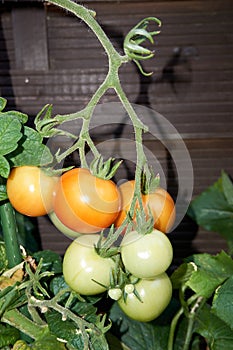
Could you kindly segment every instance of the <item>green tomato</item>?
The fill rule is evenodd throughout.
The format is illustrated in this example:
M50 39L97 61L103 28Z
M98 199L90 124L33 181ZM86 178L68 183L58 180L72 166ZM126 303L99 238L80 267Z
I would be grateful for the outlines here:
M80 236L81 234L75 231L74 231L68 227L63 224L58 218L54 211L48 214L48 215L51 221L56 228L62 233L66 236L72 239L74 239Z
M130 273L139 278L152 278L166 271L172 261L173 255L173 249L171 244L168 238L165 234L155 229L152 232L145 235L141 235L136 231L132 231L125 235L122 241L121 246L121 254L123 263L125 267Z
M95 295L104 292L110 285L110 275L111 271L114 267L114 261L110 258L104 258L98 255L94 247L97 243L99 239L99 234L93 234L91 235L82 235L73 241L65 252L63 263L63 273L66 283L76 292L82 295Z
M138 321L143 322L147 322L151 321L159 316L165 309L168 305L171 299L172 293L172 285L170 279L166 273L162 273L162 274L150 280L143 279L139 280L139 282L135 284L135 288L134 292L127 294L126 302L123 297L118 300L118 304L125 314L131 318ZM139 298L135 295L138 294Z

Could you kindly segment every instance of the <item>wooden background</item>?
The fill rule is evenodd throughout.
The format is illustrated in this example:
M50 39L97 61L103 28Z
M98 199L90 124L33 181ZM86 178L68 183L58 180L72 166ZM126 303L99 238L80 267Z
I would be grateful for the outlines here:
M97 12L97 19L118 50L122 52L123 38L134 25L144 17L155 16L162 20L162 32L156 39L156 57L142 64L145 70L155 72L151 77L142 77L133 63L123 66L120 74L123 87L131 102L145 106L162 114L177 130L183 139L189 151L193 166L194 178L193 198L219 178L222 168L232 177L233 173L232 155L233 151L233 33L233 0L113 1L82 1L82 3ZM52 103L54 107L54 113L70 113L83 108L104 78L108 67L107 57L94 35L81 21L53 6L33 1L5 1L0 6L0 95L8 99L8 109L16 108L28 114L32 119L45 104ZM206 232L192 224L187 217L170 235L175 251L175 257L179 259L193 252L204 252L215 253L226 247L225 243L218 234ZM70 241L55 229L46 216L38 219L43 249L52 249L62 254ZM171 193L174 189L175 178L174 165L170 162L168 152L157 140L145 139L146 146L155 153L171 185ZM93 136L96 142L116 137L116 129L99 128ZM109 90L100 103L117 102L117 97ZM107 123L107 116L104 116L100 123ZM125 150L129 146L126 139Z

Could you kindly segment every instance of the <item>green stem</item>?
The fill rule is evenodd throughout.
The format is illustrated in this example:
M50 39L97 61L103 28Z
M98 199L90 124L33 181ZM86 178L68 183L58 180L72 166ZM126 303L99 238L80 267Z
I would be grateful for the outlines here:
M174 338L177 325L178 322L180 318L183 313L183 308L180 308L179 310L174 317L171 323L169 335L168 341L168 345L167 350L173 350Z
M15 214L14 210L9 202L6 202L0 205L0 215L1 223L5 245L8 262L8 267L11 268L19 264L22 260L22 258L19 245L17 236L18 232L15 216Z
M22 314L16 309L12 309L5 312L1 320L6 323L18 329L29 336L34 339L38 339L45 331L48 327L47 325L45 326L39 325L35 323Z
M200 310L203 305L204 305L206 300L202 297L198 297L198 298L196 301L196 302L190 311L188 318L188 325L187 329L184 343L183 348L182 350L189 350L190 344L192 338L193 332L193 328L197 312L197 310Z

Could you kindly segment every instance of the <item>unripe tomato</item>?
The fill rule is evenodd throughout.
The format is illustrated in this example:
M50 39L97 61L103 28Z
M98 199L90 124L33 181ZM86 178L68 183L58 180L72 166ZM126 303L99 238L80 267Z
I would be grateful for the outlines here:
M6 186L7 190L8 197L10 202L14 208L16 210L22 214L29 216L40 216L44 215L48 213L52 210L53 204L53 198L55 194L56 187L58 179L57 177L48 176L41 168L34 166L20 166L12 169L8 178Z
M160 231L154 229L152 232L144 235L142 235L135 231L132 231L126 234L123 239L121 245L121 255L123 263L125 267L130 273L139 278L152 278L166 271L170 265L172 261L173 255L173 249L171 244L167 236Z
M170 195L165 189L158 187L154 192L147 194L142 194L142 200L145 213L148 213L149 207L154 219L154 228L166 233L170 231L174 223L176 214L174 201ZM115 226L119 227L125 219L128 212L130 208L134 193L135 180L131 180L126 182L119 186L119 190L121 198L121 209L115 221ZM136 207L135 209L139 207L139 203L136 203Z
M70 287L72 289L78 293L84 295L93 295L101 293L107 289L102 286L110 287L110 275L111 271L114 267L114 261L110 258L104 258L98 255L93 246L98 243L99 235L95 234L96 235L82 235L72 242L65 253L63 263L63 273L65 281ZM96 281L102 284L101 285L95 282Z
M76 231L72 230L68 227L66 226L59 220L54 211L53 211L48 215L51 221L56 228L62 233L66 236L70 238L70 239L74 239L80 236L81 234Z
M110 180L105 180L92 175L88 169L80 168L75 168L65 173L61 176L54 201L54 211L59 220L66 226L75 231L82 233L94 233L102 230L108 227L113 223L117 216L120 208L120 197L118 189L115 183Z
M140 281L135 284L135 288L140 298L140 301L133 291L127 295L126 302L123 297L118 300L118 304L125 314L131 318L138 321L143 322L147 322L151 321L159 316L165 309L168 305L171 299L172 293L172 285L170 280L166 273L162 273L164 274L159 275L153 279L148 280L144 279L138 280Z

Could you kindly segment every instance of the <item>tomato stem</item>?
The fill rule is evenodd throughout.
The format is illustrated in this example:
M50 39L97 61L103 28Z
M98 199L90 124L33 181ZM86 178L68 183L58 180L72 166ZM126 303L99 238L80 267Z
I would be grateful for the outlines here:
M22 260L17 234L18 234L18 230L16 222L15 213L13 208L10 203L11 202L6 202L0 205L0 216L3 235L8 262L8 267L11 268L19 264Z

